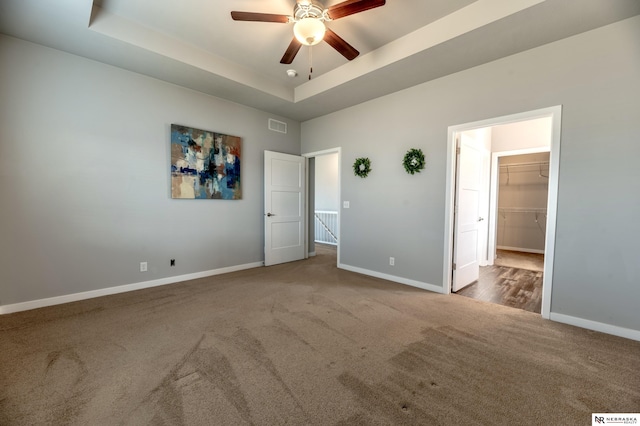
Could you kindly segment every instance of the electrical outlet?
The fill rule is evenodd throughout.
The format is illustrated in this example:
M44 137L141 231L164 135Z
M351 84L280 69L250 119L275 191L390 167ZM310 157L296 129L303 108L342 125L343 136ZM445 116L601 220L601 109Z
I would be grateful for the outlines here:
M140 272L146 272L148 270L148 266L147 262L140 262Z
M348 201L343 201L343 208L346 209L350 208L350 202Z
M171 267L175 266L175 259L171 259L170 262L170 266L173 266Z
M390 266L394 266L395 264L395 259L394 257L390 257L389 260L389 264Z

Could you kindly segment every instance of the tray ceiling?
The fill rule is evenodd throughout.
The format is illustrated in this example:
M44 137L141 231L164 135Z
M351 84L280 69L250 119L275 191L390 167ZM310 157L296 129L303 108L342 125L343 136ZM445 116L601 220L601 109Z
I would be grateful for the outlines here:
M386 5L330 22L326 25L360 51L360 56L349 62L326 43L302 48L290 66L278 63L292 38L292 24L232 21L231 10L283 14L292 14L295 0L181 0L58 0L54 2L39 0L3 0L0 4L0 32L99 61L283 116L302 121L338 110L383 95L640 14L640 1L634 0L387 0ZM286 75L290 68L299 73L294 79ZM324 1L325 7L337 4L340 0ZM308 79L310 64L313 68L312 80Z

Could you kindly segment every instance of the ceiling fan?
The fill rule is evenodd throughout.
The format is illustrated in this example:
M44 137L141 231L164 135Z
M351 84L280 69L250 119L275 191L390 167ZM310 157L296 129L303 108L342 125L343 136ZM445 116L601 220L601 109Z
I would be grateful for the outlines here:
M294 23L294 37L279 63L286 64L291 64L302 45L313 46L324 40L348 60L354 60L360 53L352 46L330 29L325 26L325 22L342 18L354 14L385 5L386 0L347 0L325 9L320 2L313 0L296 0L292 15L286 15L235 11L231 12L232 19L238 21L251 21L281 23Z

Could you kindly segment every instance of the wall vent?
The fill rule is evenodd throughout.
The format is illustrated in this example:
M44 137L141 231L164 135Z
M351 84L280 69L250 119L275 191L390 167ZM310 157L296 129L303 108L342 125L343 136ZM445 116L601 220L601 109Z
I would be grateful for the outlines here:
M269 130L287 134L287 123L283 122L273 119L270 118L268 121L268 126Z

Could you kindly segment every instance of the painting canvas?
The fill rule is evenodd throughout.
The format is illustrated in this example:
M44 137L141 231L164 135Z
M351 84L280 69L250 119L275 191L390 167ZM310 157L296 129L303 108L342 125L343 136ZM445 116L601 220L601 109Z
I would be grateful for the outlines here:
M233 200L242 198L240 169L241 163L241 137L233 136L172 124L171 129L171 190L172 198L202 199L226 199Z

